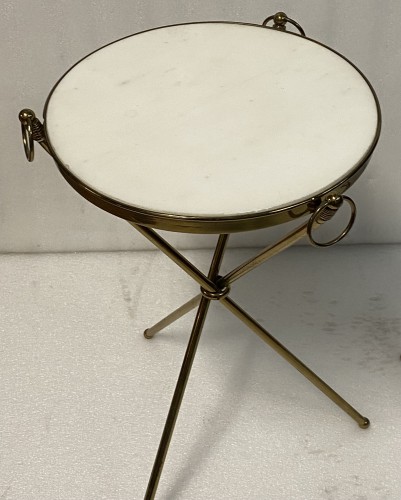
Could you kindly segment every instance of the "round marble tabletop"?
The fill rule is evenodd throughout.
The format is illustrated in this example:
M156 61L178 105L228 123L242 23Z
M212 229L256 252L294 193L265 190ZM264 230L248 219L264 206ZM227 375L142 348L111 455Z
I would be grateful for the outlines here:
M72 177L95 193L112 201L147 213L164 214L170 217L232 218L267 212L290 206L324 192L351 174L372 151L378 134L379 110L373 91L361 73L343 57L313 40L292 34L254 25L218 22L186 24L159 28L134 35L110 44L81 60L62 77L49 96L45 111L46 134L57 161Z

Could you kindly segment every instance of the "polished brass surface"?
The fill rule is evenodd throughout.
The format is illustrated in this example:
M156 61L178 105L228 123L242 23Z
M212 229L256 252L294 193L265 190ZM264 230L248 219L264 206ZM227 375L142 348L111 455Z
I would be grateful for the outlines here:
M153 230L130 222L130 224L140 232L201 285L201 297L190 339L173 398L144 500L154 500L166 456L193 361L206 315L211 300L218 300L223 305L311 382L316 387L359 424L360 428L368 428L369 420L363 416L343 398L276 339L228 296L229 290L228 284L234 281L280 251L286 248L306 234L308 223L301 226L278 242L223 277L219 276L218 272L228 238L227 234L220 235L209 272L207 277ZM315 228L323 224L333 216L342 202L337 194L323 203L315 212L312 224ZM162 328L190 310L199 302L199 296L192 299L144 333L149 338Z
M243 263L223 277L223 282L229 284L230 284L254 269L269 259L295 243L297 241L301 239L306 235L307 227L307 223L306 222L285 236L277 242L261 251L260 253Z
M308 223L304 223L274 244L266 248L259 253L242 264L224 276L218 278L218 283L227 286L265 262L269 259L295 243L306 235ZM146 338L150 338L175 321L192 310L198 305L202 295L200 294L191 299L186 303L151 327L146 330L144 334ZM218 293L216 292L208 292L211 293Z
M278 347L278 342L244 311L240 307L235 304L225 295L218 299L237 316L245 322L268 343L270 342L275 350L279 349L281 356L291 358L290 362L345 411L360 424L364 418L357 412L339 396L334 396L331 388L326 387L325 383L317 381L315 374L311 375L306 367L301 369L300 360L294 361L295 357L291 354L284 354L283 346ZM225 283L231 275L231 280L238 279L238 272L230 273L223 278L216 276L214 281L207 277L199 270L194 274L194 266L169 244L151 229L137 227L137 225L131 224L140 231L161 250L199 283L204 288L210 292L221 292L221 283ZM305 224L287 236L288 240L296 241L295 235L299 232L305 234ZM247 260L246 266L247 272L253 268ZM330 199L327 204L333 204L333 199ZM258 262L260 263L265 262L266 258ZM206 283L208 286L203 286L202 282ZM278 252L272 252L272 256ZM282 249L288 247L284 245ZM237 269L241 269L240 265Z
M32 110L25 108L19 114L19 118L21 125L22 138L26 157L29 162L34 161L34 141L39 142L42 147L50 154L50 151L47 144L43 125Z
M369 426L368 420L358 412L346 401L327 384L286 348L269 333L246 312L232 300L228 297L221 300L221 303L254 332L280 355L303 375L313 384L352 418L356 421L361 428L365 428Z
M221 299L226 297L230 292L230 287L227 285L223 284L219 290L215 292L208 291L201 287L201 295L209 300L221 300ZM220 284L221 280L220 282L221 277L217 277L216 280L216 284Z
M344 195L342 196L337 196L333 196L327 197L326 201L322 203L312 215L309 220L307 226L307 234L311 244L318 247L326 247L334 245L343 239L350 231L355 221L356 215L356 206L353 200L349 197ZM335 238L327 242L319 242L314 239L313 234L313 229L316 225L316 223L320 224L332 217L332 216L340 207L343 203L344 199L348 203L351 209L351 214L349 222L342 232Z
M211 301L202 296L199 306L186 352L173 397L156 457L144 499L147 500L153 500L155 496L165 460L185 390L199 341L203 326L208 310ZM214 280L218 273L220 265L228 239L228 235L222 234L219 238L209 272L208 279Z
M22 138L25 154L28 161L31 162L34 160L34 143L32 125L33 119L35 118L35 114L32 110L28 109L22 109L19 114L19 119L21 123L21 128Z
M303 238L306 234L308 223L304 223L293 231L288 234L274 244L266 248L259 253L242 264L224 276L218 278L218 283L227 286L254 269L293 244L297 241ZM144 331L145 338L151 338L163 329L195 308L199 304L202 294L199 294L174 311L151 327Z
M360 176L368 164L369 159L351 176L346 178L330 190L318 196L314 196L302 202L280 209L274 210L264 213L255 213L230 217L201 217L156 213L132 207L116 201L94 191L72 175L69 170L58 164L60 172L67 181L79 194L98 207L127 221L141 226L168 231L202 234L230 233L250 231L264 228L292 221L297 218L313 213L316 207L316 202L326 195L336 193L340 194L347 190Z
M160 478L176 422L193 362L206 316L209 307L210 301L202 297L195 320L192 331L173 397L159 446L145 495L144 500L153 500L155 497Z
M331 219L342 205L344 196L332 195L319 207L315 211L312 218L289 233L273 244L267 247L255 256L252 257L222 277L217 277L217 284L224 287L226 291L224 295L229 294L229 286L234 282L254 269L292 245L307 235L309 224L314 229L318 228L325 222ZM145 338L151 338L163 329L192 310L198 305L202 295L209 294L209 298L220 299L219 292L214 292L203 290L202 293L193 298L153 326L144 331Z
M200 271L165 240L153 230L149 228L141 226L132 222L129 222L132 226L145 236L151 242L171 259L205 289L212 292L216 292L219 291L215 284Z
M305 37L305 33L303 29L297 22L290 18L283 12L277 12L276 14L268 16L261 25L267 27L268 22L273 21L273 28L282 31L286 31L286 23L288 22L294 26L299 31L301 35Z
M276 255L295 243L306 235L309 227L313 228L317 228L323 223L331 219L335 214L337 208L333 209L333 203L342 197L334 195L329 197L329 201L315 211L312 222L310 218L308 222L301 225L272 245L264 249L258 254L236 268L222 278L222 283L230 284L254 269L275 255ZM328 245L320 245L324 246Z
M379 138L381 126L381 114L378 99L370 83L358 68L342 55L318 41L305 37L309 41L324 47L345 60L359 72L369 87L375 100L378 119L376 132L371 144L365 154L349 173L339 180L319 193L279 209L267 210L255 213L250 213L226 216L217 216L203 217L152 211L125 204L96 191L85 184L78 178L63 164L49 140L49 135L47 129L46 118L49 101L59 82L78 64L85 58L75 64L60 78L51 91L46 101L44 112L45 121L44 126L48 151L55 161L61 173L74 189L89 201L104 210L128 221L144 226L162 230L191 233L210 234L218 234L240 232L254 230L281 224L314 212L316 200L323 199L334 193L342 194L360 177L367 165ZM246 23L214 22L222 24L239 24L253 27L257 29L276 29L268 26ZM301 36L295 33L283 31L283 36ZM146 32L167 27L163 26L131 35L136 36ZM286 20L298 28L297 23L286 16ZM270 16L264 21L273 20L275 16ZM181 23L185 24L200 24L198 23ZM281 22L279 16L277 21Z
M274 23L273 27L281 27L285 28L286 23L288 18L286 14L283 12L277 12L273 17Z
M202 295L200 294L191 299L164 318L154 325L144 331L144 335L147 339L151 339L154 335L162 330L192 310L199 305Z
M40 142L45 140L43 124L39 121L39 119L35 117L32 122L32 136L35 141Z

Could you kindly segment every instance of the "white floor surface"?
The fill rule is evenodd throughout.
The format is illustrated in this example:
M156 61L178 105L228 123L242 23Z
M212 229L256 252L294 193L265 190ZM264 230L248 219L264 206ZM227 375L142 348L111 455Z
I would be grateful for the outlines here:
M352 420L219 304L212 303L161 480L156 500L255 500L364 500L401 498L401 405L400 400L401 250L399 246L352 246L323 250L299 246L283 253L234 284L231 296L264 326L372 422L370 429L362 430ZM143 497L195 313L189 314L150 341L142 337L143 330L198 292L198 286L160 252L0 255L0 500L135 500ZM252 250L233 250L228 252L222 270L227 271L252 254ZM209 251L190 251L186 256L206 269L211 255Z

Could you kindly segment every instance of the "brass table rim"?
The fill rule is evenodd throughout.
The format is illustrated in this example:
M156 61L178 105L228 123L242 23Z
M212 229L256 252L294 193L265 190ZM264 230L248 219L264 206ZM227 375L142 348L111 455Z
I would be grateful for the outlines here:
M358 178L366 167L379 139L381 127L381 111L377 96L370 82L360 70L350 61L340 53L320 42L300 34L287 31L280 31L285 36L294 36L306 39L323 47L336 54L350 64L361 76L370 88L376 104L377 118L376 132L371 144L364 155L351 171L321 192L286 206L256 212L222 216L199 216L160 212L129 205L107 196L88 186L70 171L58 157L56 152L51 143L47 129L46 115L50 99L61 80L76 66L81 63L84 59L108 46L125 39L151 31L177 26L199 24L229 24L249 26L257 28L278 31L271 27L250 23L223 21L203 21L197 22L180 23L157 27L135 33L109 43L86 55L67 70L57 81L51 90L46 100L43 113L44 119L44 132L50 153L62 174L69 184L85 198L100 208L119 217L145 226L163 230L186 233L215 234L240 232L268 227L286 222L313 212L321 202L321 198L332 193L341 194L349 188Z

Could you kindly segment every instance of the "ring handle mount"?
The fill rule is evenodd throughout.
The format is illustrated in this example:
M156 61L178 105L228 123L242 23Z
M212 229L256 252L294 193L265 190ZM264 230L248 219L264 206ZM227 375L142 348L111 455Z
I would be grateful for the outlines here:
M46 138L43 125L31 109L25 108L19 112L19 118L21 125L22 138L25 154L28 161L31 162L34 160L34 141L38 142L47 152L52 157Z
M19 115L19 119L21 123L21 128L22 138L25 154L28 161L31 162L34 160L34 148L33 127L33 123L36 117L35 113L30 109L27 108L20 111Z
M261 25L266 27L268 22L273 21L273 28L278 29L276 30L286 31L286 24L287 22L293 25L299 32L302 36L306 36L304 31L302 27L294 20L290 18L283 12L277 12L276 14L268 16Z
M317 247L329 247L341 241L350 231L355 221L356 215L356 206L354 202L350 197L343 195L331 195L326 198L326 201L321 204L313 213L308 222L307 231L307 235L311 244ZM340 207L342 206L345 200L351 208L351 214L349 222L342 232L335 238L327 242L319 242L314 239L313 234L313 229L316 224L322 224L332 218Z

